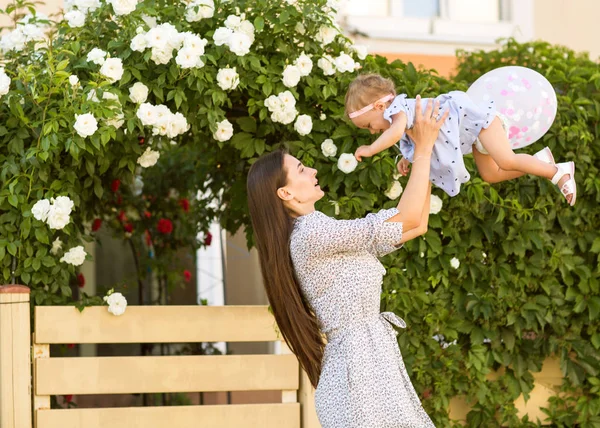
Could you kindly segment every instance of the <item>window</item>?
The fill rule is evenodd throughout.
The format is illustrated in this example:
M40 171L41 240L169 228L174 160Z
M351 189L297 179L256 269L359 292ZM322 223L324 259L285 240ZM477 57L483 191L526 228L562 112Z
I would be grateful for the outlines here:
M476 43L477 44L493 44L498 37L515 37L526 40L532 37L533 27L533 0L362 0L348 0L340 12L346 31L363 33L372 38Z

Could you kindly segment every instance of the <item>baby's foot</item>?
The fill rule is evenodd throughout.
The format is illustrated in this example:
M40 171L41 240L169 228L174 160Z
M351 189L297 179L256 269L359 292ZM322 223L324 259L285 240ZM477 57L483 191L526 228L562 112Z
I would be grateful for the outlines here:
M575 170L575 166L574 162L566 162L566 163L555 164L557 170L554 176L551 180L554 185L555 183L571 207L575 204L576 198L576 183L574 179Z

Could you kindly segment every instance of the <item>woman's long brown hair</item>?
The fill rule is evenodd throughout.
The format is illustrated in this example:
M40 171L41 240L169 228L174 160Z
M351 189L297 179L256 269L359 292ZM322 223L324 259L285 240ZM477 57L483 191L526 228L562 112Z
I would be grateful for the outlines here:
M290 239L293 227L293 219L277 194L277 189L287 184L287 172L284 165L285 150L276 150L259 158L252 166L248 174L247 187L248 205L256 241L262 274L267 295L273 314L284 339L309 377L311 383L316 389L321 371L321 362L324 350L324 344L315 315L302 294L292 264L290 249Z

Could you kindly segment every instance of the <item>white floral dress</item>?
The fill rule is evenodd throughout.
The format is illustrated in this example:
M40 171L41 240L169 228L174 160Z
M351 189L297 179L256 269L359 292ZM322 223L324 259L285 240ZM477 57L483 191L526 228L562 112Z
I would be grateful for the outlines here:
M377 258L396 250L402 236L402 223L384 221L398 213L394 207L356 220L335 220L318 211L299 217L295 222L290 244L292 261L303 294L315 312L322 331L328 337L322 364L322 370L315 396L317 414L323 428L418 428L434 426L424 410L407 374L397 342L396 333L392 324L405 329L405 322L391 312L379 313L382 278L386 271Z

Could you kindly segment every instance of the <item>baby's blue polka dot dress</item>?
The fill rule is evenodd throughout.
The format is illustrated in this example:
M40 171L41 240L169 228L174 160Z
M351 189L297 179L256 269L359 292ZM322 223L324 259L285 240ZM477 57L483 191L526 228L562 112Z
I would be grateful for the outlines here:
M489 127L496 115L496 111L493 101L488 102L478 105L463 91L453 91L446 94L442 94L435 98L440 104L440 115L449 109L450 113L442 127L433 148L431 162L430 181L449 195L454 196L459 193L461 184L466 182L471 178L465 166L463 156L472 152L472 146L482 130ZM413 126L415 117L415 99L406 98L406 94L402 94L395 97L391 104L384 112L384 118L392 123L392 116L402 111L407 114L407 130ZM399 149L403 156L412 163L414 154L414 144L405 133L399 142ZM424 111L429 99L421 99L421 106Z

